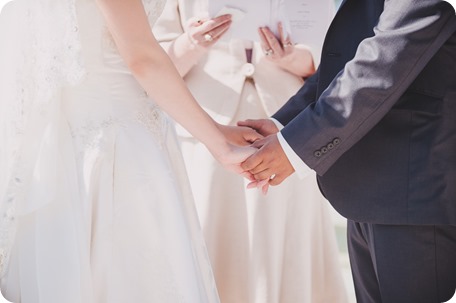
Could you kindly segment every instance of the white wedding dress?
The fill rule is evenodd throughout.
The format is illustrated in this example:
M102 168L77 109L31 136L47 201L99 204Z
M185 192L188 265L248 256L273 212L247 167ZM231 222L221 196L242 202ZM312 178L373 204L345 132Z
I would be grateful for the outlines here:
M51 203L47 203L16 216L17 230L6 275L1 280L2 293L9 301L25 303L122 303L132 302L163 303L186 302L193 303L218 302L217 294L179 149L170 120L147 96L125 65L117 50L94 0L79 1L77 12L86 77L77 86L67 87L60 92L60 107L54 131L58 132L58 153L50 155L63 179L57 184L46 184L35 192L45 191L57 198ZM162 11L165 0L145 1L144 5L152 25ZM47 167L37 167L38 178L49 173ZM33 195L30 203L37 206L40 195Z

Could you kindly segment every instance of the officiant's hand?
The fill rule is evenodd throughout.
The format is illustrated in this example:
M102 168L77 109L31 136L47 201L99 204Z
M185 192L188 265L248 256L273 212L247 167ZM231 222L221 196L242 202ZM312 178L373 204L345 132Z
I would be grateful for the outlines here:
M315 68L312 54L307 46L300 44L294 44L291 40L290 35L286 33L281 22L278 22L278 37L276 37L272 31L267 27L262 27L258 29L258 31L260 38L260 42L266 59L276 64L281 68L299 77L306 78L310 76L315 72Z
M205 18L198 18L194 17L189 20L186 32L189 40L193 45L200 46L206 48L210 47L218 41L229 28L232 22L231 15L228 14L209 19Z

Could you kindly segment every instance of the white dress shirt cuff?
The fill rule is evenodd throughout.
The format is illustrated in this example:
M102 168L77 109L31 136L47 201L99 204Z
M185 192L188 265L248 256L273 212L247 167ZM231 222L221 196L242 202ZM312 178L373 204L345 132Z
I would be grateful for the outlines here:
M305 164L302 160L294 151L287 142L281 133L282 132L278 132L277 135L279 142L287 157L294 169L300 179L303 179L309 175L312 171L312 169ZM270 118L275 124L279 130L283 129L284 126L277 120L273 118Z

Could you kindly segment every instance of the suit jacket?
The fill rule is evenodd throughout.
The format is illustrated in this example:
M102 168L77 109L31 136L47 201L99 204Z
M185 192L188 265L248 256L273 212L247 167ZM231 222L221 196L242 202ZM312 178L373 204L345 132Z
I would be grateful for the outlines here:
M273 116L286 126L282 131L284 138L305 163L317 172L320 187L324 195L341 214L355 221L390 224L456 224L456 34L456 17L452 6L444 1L434 0L346 0L337 13L327 33L323 47L320 68L290 100Z
M231 39L227 41L219 40L199 62L195 62L194 66L184 78L193 95L203 108L217 121L224 124L229 124L234 116L238 107L242 90L246 79L252 77L259 97L268 115L272 115L293 95L297 92L304 82L302 78L296 76L278 67L266 59L259 43L254 43L253 50L252 65L247 65L244 42L236 39ZM163 13L155 24L153 30L155 35L165 49L169 43L184 33L184 28L190 18L204 16L208 14L208 0L168 0ZM189 135L185 130L178 129L180 135Z

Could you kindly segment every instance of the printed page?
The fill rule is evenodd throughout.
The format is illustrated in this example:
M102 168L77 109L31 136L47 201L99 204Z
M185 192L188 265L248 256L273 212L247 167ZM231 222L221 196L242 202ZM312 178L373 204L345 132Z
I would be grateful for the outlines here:
M234 19L230 30L227 34L231 38L255 41L259 41L258 28L264 26L270 26L271 14L271 0L209 0L209 16L214 17L223 13L223 11L229 12L230 11L239 10L242 17L238 17Z
M259 41L258 28L263 26L267 26L277 35L277 25L280 20L284 24L285 29L290 35L292 42L305 44L315 50L320 51L327 30L335 11L334 0L223 0L209 0L209 16L214 17L219 15L223 12L233 12L233 23L230 30L227 34L227 38L232 38Z
M328 25L332 19L334 10L334 5L333 1L305 0L283 0L283 18L288 22L290 33L294 41L301 43L307 43L310 41L318 40L325 36Z
M287 31L290 33L291 39L294 43L300 43L309 46L313 51L315 61L319 63L320 57L320 52L323 45L324 39L330 23L335 13L335 6L333 0L282 0L281 13L281 19L286 25Z

